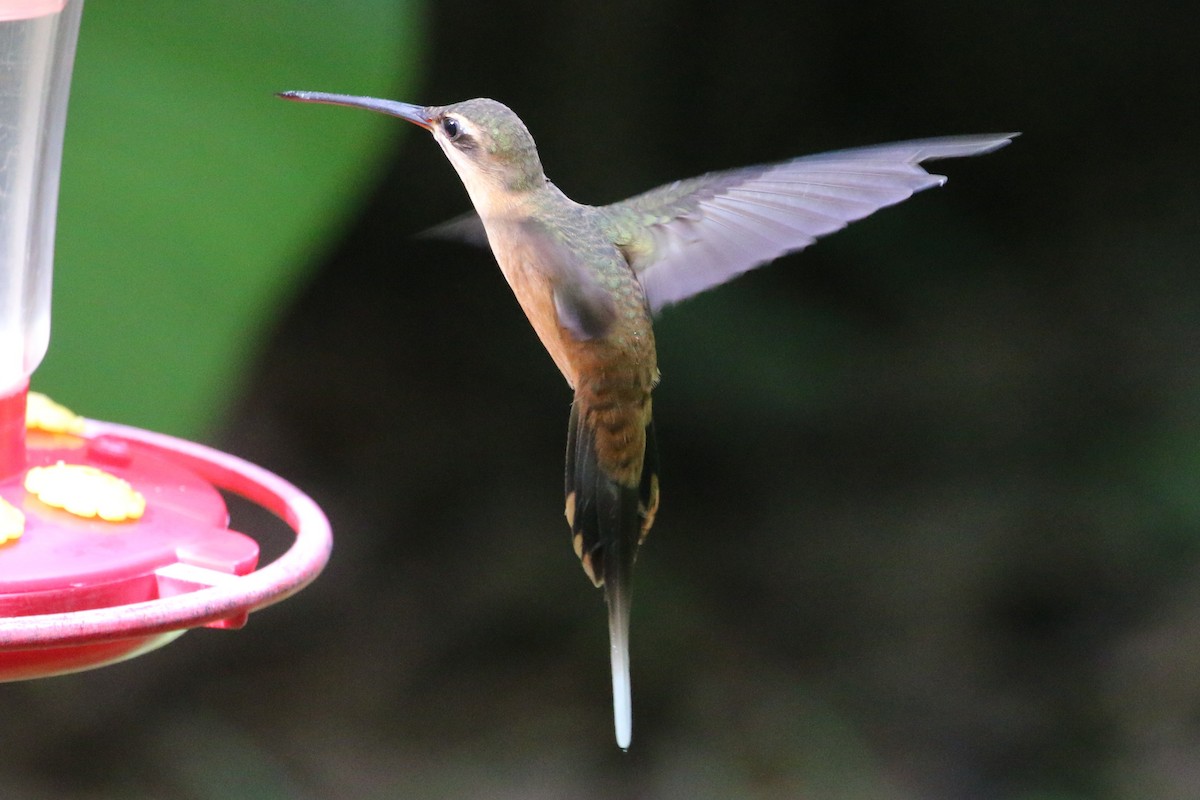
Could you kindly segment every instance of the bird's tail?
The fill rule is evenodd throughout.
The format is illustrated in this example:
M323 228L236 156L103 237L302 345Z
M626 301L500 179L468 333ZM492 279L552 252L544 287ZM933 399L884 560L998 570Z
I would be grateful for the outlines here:
M631 740L632 724L629 643L632 570L638 548L653 523L658 503L657 451L647 405L644 423L638 420L633 430L625 430L602 413L594 413L578 397L572 407L568 436L565 489L567 519L572 531L574 549L590 579L598 586L604 586L609 622L615 729L618 746L626 750ZM600 446L606 436L616 437L623 446L618 448ZM603 464L602 452L612 464Z

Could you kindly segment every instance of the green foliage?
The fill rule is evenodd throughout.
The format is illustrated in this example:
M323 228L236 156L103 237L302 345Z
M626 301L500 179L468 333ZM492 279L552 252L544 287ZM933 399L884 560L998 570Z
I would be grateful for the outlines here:
M363 0L310 4L282 0L236 3L208 0L166 4L142 2L89 2L85 8L69 108L59 215L51 347L33 384L87 415L185 435L198 435L218 419L242 369L306 265L355 205L347 201L368 187L391 137L401 130L379 115L295 106L274 98L272 93L293 87L406 97L419 56L421 17L417 0Z

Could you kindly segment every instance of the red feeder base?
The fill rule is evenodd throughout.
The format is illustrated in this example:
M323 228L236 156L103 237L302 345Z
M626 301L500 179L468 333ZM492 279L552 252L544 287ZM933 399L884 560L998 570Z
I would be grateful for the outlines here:
M44 504L23 489L24 468L0 481L0 495L26 515L26 528L21 538L0 546L0 682L39 677L96 667L133 657L169 642L191 627L241 628L250 612L288 597L312 581L326 564L332 544L328 521L312 500L284 480L243 460L197 444L133 428L89 421L82 436L28 432L25 453L29 467L61 463L94 466L126 481L147 499L141 519L119 522L84 519ZM256 571L258 544L251 538L227 527L228 513L218 488L246 497L282 518L297 533L293 546L276 561Z

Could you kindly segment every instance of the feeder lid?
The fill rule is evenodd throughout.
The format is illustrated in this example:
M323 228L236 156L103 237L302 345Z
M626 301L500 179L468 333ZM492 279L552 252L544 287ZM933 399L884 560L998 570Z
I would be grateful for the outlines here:
M170 593L169 585L184 570L199 570L210 577L197 581L215 583L212 575L244 576L255 569L259 547L253 539L228 528L228 512L221 494L192 470L174 463L133 442L114 436L83 437L30 430L26 444L30 470L0 482L0 496L25 515L25 528L19 537L0 545L0 618L73 611L152 600ZM119 490L144 498L144 513L135 507L123 521L107 521L85 506L70 511L54 507L53 497L31 493L38 468L59 469L76 469L84 478L104 476Z

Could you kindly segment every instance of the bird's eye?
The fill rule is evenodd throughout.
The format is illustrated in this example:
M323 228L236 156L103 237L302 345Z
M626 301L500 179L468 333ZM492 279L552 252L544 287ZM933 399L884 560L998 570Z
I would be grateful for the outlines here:
M452 117L444 117L441 122L442 129L447 138L452 141L456 139L461 135L462 131L460 123Z

